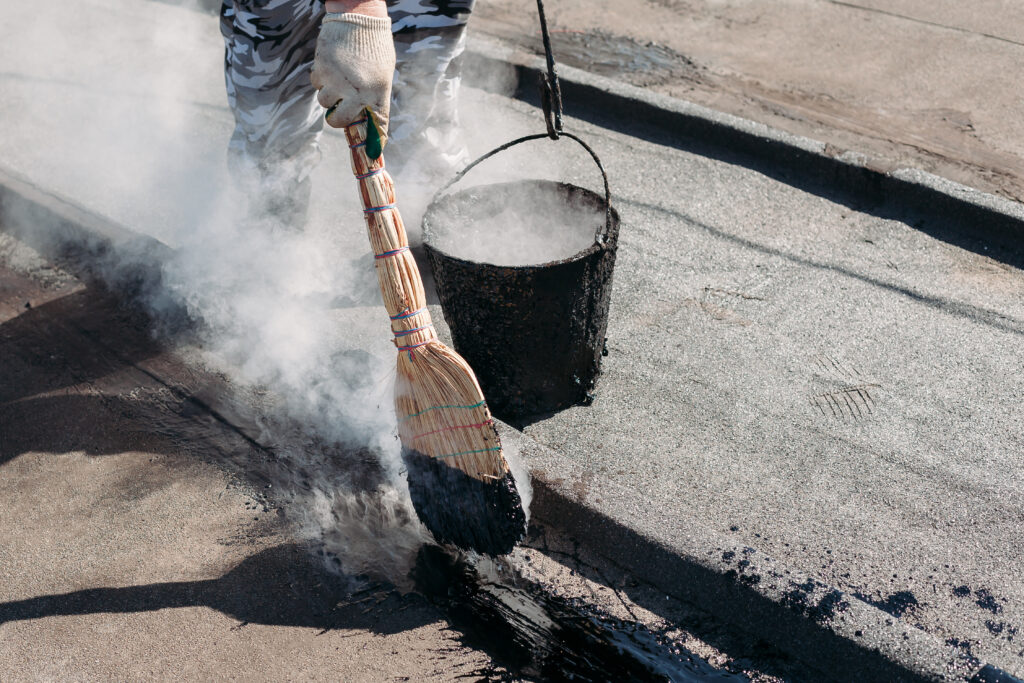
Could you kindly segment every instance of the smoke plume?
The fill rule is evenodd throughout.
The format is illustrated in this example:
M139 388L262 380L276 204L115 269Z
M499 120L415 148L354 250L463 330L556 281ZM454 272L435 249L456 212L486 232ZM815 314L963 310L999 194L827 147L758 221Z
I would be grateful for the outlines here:
M149 261L160 269L159 286L147 290L144 302L167 334L175 333L183 311L193 327L188 355L197 365L226 378L237 412L246 414L258 441L274 451L277 464L259 466L296 528L339 570L352 574L372 572L398 581L405 574L418 547L429 539L411 508L400 459L392 400L395 354L379 295L343 137L331 130L322 136L323 161L314 172L310 211L304 226L260 215L228 173L225 156L234 121L224 99L223 45L215 19L201 3L125 2L121 0L86 0L78 3L7 3L9 25L22 27L33 43L47 48L30 55L2 45L6 106L17 112L5 136L27 142L4 149L8 164L29 170L49 188L167 246L147 253L137 240L122 245L121 259L103 263L108 282L121 282L126 267ZM485 101L470 147L479 152L523 133L523 111L506 124ZM497 162L476 181L529 176L562 176L558 155L547 153L542 170L532 152L525 163ZM409 194L398 198L415 243L420 213L431 193L445 178L433 175L413 180ZM541 250L524 247L517 260L549 261L551 221L511 238L522 245L526 234ZM529 503L529 483L524 464L508 449L524 502ZM487 246L494 235L480 232L475 238ZM507 239L510 226L493 225ZM558 214L554 226L572 219Z

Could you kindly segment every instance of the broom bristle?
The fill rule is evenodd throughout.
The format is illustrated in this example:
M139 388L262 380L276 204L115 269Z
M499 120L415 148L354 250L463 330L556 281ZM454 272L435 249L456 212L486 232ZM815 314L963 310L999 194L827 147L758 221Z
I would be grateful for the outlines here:
M394 185L381 160L369 160L363 150L366 124L358 123L345 128L352 152L353 170L358 179L381 291L399 351L397 372L396 407L411 496L418 516L439 542L492 555L509 553L526 532L525 513L490 414L473 371L461 356L440 342L433 327L417 265L409 249L405 229L395 204Z
M396 397L404 459L409 472L410 493L418 513L438 541L493 555L507 554L524 535L526 523L525 514L511 473L502 452L499 437L472 371L459 355L436 340L420 348L412 358L403 353L398 361L399 392Z

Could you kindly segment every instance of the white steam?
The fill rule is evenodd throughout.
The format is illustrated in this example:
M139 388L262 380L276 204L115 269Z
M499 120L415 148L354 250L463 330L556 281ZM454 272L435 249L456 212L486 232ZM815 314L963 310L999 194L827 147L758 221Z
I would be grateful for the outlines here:
M202 345L197 360L229 378L235 389L234 401L246 401L255 411L259 442L272 447L281 467L262 469L261 474L272 481L273 494L306 539L323 549L332 566L351 574L372 573L400 581L419 547L427 538L411 507L402 474L393 408L395 350L387 338L386 318L373 286L372 258L348 258L330 232L312 225L300 233L275 224L233 220L233 215L211 216L194 235L188 236L165 265L161 296L186 307L189 315L200 322Z
M556 186L524 183L515 185L502 184L500 193L493 188L471 188L446 210L431 213L430 243L448 255L476 262L504 266L538 265L571 258L594 245L597 233L604 223L604 213L600 209L571 198Z
M83 0L79 2L5 3L5 21L15 36L0 45L4 94L0 106L6 129L0 147L3 163L100 214L171 246L171 257L133 253L127 261L163 260L162 283L147 302L157 316L184 308L200 329L194 360L226 377L237 412L249 414L258 441L271 447L277 459L259 471L302 532L348 573L374 572L399 581L426 535L411 508L400 462L392 400L395 358L343 137L331 130L322 137L324 159L313 175L312 203L306 228L251 217L248 202L234 187L224 160L234 122L223 94L223 45L215 17L174 3ZM516 262L545 262L586 248L593 235L559 229L574 219L550 209L532 228L516 215L509 224L492 223L470 240L481 249L508 254ZM541 126L535 112L504 125L491 108L478 117L487 133L471 147L481 151ZM414 241L418 232L418 213L432 189L447 178L434 171L397 195ZM531 497L526 466L510 446L508 454L525 505ZM500 162L478 180L540 175L533 163L516 172ZM108 275L116 283L121 274L115 264ZM559 178L561 171L549 165L543 170Z

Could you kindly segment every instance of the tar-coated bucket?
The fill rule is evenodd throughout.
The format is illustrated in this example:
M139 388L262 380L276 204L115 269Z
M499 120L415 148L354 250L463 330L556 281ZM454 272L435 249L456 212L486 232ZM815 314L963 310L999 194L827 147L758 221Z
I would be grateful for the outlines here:
M482 159L469 166L437 194L423 217L424 241L445 318L451 330L455 348L472 366L493 414L510 422L592 402L604 350L620 219L611 206L606 177L604 197L578 186L541 179L477 186L444 196L444 192ZM579 142L600 166L600 161L587 145L571 134L561 133ZM510 143L495 152L524 140L546 137L539 134Z

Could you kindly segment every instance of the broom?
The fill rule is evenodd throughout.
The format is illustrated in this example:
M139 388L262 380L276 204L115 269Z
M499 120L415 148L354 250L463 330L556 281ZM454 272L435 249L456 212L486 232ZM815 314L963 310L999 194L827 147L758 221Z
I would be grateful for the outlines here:
M344 127L351 153L353 172L357 178L380 287L398 349L395 403L404 463L407 469L410 494L418 516L438 542L494 556L509 553L525 533L525 513L496 430L475 375L464 359L438 339L426 306L426 298L419 270L409 247L401 216L396 206L393 180L384 168L380 137L372 114L367 110L366 117Z

